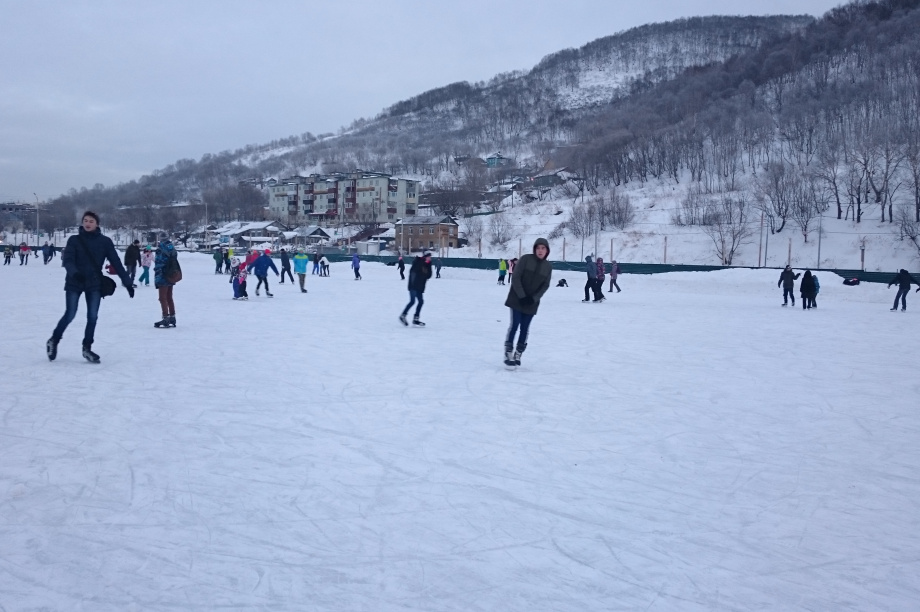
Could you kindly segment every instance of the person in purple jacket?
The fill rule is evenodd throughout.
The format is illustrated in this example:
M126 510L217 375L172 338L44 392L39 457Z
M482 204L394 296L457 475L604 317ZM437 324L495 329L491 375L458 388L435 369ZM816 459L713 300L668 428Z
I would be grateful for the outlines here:
M352 267L354 271L355 276L355 280L361 280L360 267L360 261L359 254L355 253L352 258Z
M246 269L254 273L258 280L256 291L256 296L260 296L259 291L264 282L265 292L268 297L273 297L269 290L267 272L270 267L278 277L279 273L270 256L271 250L265 249L262 254L251 263Z

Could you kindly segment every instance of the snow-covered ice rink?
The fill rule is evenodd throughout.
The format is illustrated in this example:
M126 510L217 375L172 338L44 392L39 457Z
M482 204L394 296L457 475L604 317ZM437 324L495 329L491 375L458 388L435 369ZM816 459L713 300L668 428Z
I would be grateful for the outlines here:
M541 305L520 370L509 373L501 364L507 287L497 286L492 272L446 268L427 287L423 329L403 328L396 319L408 296L395 268L366 263L356 283L347 264L333 264L331 278L308 277L308 295L271 277L274 296L234 302L227 276L215 276L209 256L182 255L185 278L175 290L178 328L154 330L160 312L152 285L130 300L122 288L102 303L95 347L103 362L92 366L80 357L85 305L65 335L54 364L45 358L44 343L64 309L63 270L58 264L0 267L3 344L0 365L0 611L73 610L543 611L916 610L920 608L920 380L917 375L920 295L911 292L907 313L889 313L895 290L877 284L846 288L836 276L823 272L817 311L782 308L777 269L620 277L621 292L602 304L582 304L583 273L555 272L572 287L550 289Z

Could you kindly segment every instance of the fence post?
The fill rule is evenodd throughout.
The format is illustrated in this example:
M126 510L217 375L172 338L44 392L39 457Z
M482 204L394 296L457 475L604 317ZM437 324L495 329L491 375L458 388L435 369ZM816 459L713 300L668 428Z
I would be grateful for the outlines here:
M668 238L666 234L664 237L664 258L663 263L667 265L667 242Z
M789 240L788 253L787 261L787 265L791 265L791 257L792 243L792 239L790 236Z
M563 261L566 261L566 240L564 236L563 238L562 258Z

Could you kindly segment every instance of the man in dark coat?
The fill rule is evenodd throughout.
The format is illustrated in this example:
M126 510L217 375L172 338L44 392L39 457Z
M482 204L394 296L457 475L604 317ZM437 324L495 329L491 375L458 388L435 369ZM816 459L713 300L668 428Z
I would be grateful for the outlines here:
M548 260L550 250L548 240L539 237L533 245L533 254L524 255L517 263L505 305L510 309L511 321L505 340L505 366L519 366L521 356L526 348L530 324L539 307L540 299L550 286L552 274L552 265ZM515 337L519 328L520 332L515 347Z
M132 285L135 287L134 283L137 267L141 264L140 245L139 240L134 240L133 244L128 247L125 252L124 261L125 268L132 281Z
M101 270L104 260L108 260L119 276L130 297L134 297L133 283L122 265L111 239L103 235L98 226L98 215L88 210L84 215L78 235L69 237L62 255L62 265L66 270L65 286L66 310L46 344L47 357L52 361L56 358L58 345L67 327L76 315L81 293L84 294L87 308L87 321L82 345L84 358L93 363L99 363L99 356L91 351L101 298L102 280Z
M799 278L799 274L793 272L790 265L787 265L779 277L778 287L782 286L784 291L783 296L784 301L782 306L787 306L789 298L791 300L793 308L795 306L794 293L794 281Z
M291 264L290 257L286 250L287 249L282 248L280 252L281 266L281 271L279 284L284 284L285 273L287 273L291 283L293 284L294 280L291 271Z
M406 317L411 307L418 302L413 319L413 324L424 328L425 324L419 320L421 310L424 303L423 295L427 281L432 276L431 259L431 254L426 252L423 256L415 258L409 272L408 287L410 297L410 301L404 309L399 318L403 325L408 325Z
M803 309L811 309L812 300L816 298L816 288L813 276L810 270L806 270L802 278L800 285L800 290L802 301L802 305Z
M920 281L918 281L905 269L901 269L897 275L888 283L888 289L895 283L900 287L894 301L891 311L896 311L898 306L898 302L900 299L902 307L901 310L906 312L906 296L909 292L911 283L918 284L917 292L920 292Z
M594 301L599 301L599 298L597 290L597 266L593 259L592 255L588 255L585 259L586 264L587 280L584 289L585 298L582 302L589 302L589 289L594 293Z
M397 266L399 272L402 280L405 280L405 274L404 276L405 267L405 263L402 255L400 255L398 259Z

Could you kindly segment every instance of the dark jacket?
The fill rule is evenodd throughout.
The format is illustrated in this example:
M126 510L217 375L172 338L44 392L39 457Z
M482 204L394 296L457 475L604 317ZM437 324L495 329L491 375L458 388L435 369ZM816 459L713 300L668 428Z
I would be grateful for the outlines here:
M281 251L280 256L282 269L290 269L291 265L289 256L286 251Z
M78 235L69 237L62 254L62 265L67 271L64 287L65 291L80 291L87 292L100 290L101 269L107 259L117 273L125 287L131 287L132 283L121 262L117 252L111 240L103 234L99 228L91 232L86 232L81 226Z
M585 257L586 265L586 269L587 275L589 279L597 279L597 266L590 255Z
M278 271L271 257L263 253L248 266L248 270L253 272L256 277L263 277L267 276L268 269L271 268L278 276Z
M124 257L124 265L129 266L133 265L136 266L140 265L141 259L139 246L132 244L126 250Z
M810 271L806 271L800 284L800 290L802 298L814 298L816 295L815 283L812 275Z
M784 269L780 276L777 286L780 287L781 284L785 289L794 289L794 280L799 278L800 274L794 272L790 269Z
M522 256L515 266L515 272L512 276L511 286L505 305L524 314L535 315L539 307L540 299L550 286L552 274L552 264L548 261L549 253L547 253L547 260L541 260L534 254L529 254ZM544 238L538 238L534 244L534 252L537 245L542 244L549 249L549 244ZM526 297L533 298L533 303L528 305L521 304L520 300Z
M888 287L890 288L892 284L897 284L900 289L905 289L909 290L911 282L920 286L920 281L918 281L905 269L901 269L897 275L889 282Z
M404 271L405 267L405 263L403 258L401 256L398 260L397 265L400 271Z
M422 257L416 257L411 266L408 278L408 289L416 291L420 293L424 293L427 280L431 278L432 274L431 264Z

